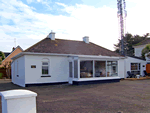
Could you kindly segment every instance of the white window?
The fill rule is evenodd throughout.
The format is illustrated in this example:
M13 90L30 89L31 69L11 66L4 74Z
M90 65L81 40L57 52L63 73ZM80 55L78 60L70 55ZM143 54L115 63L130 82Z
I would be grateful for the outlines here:
M140 74L140 63L131 63L131 73L137 75L135 74Z
M49 69L48 62L42 62L42 74L47 75L48 75L49 71Z
M42 75L48 75L49 73L49 60L47 59L43 59L42 62Z

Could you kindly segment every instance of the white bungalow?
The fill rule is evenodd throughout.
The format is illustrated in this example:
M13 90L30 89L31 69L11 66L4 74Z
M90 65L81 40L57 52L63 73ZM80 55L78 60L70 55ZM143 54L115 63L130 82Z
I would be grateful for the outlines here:
M125 78L128 76L127 71L130 71L132 74L137 75L145 76L144 72L142 71L146 70L146 64L147 64L146 60L140 57L134 56L126 56L125 61L124 59L125 63L124 62L125 66L125 70L126 74Z
M29 48L28 49L12 58L13 60L11 67L12 65L12 82L23 87L32 84L58 83L64 83L62 82L73 84L89 83L94 82L94 83L101 82L119 82L121 78L125 78L126 76L126 72L124 66L125 61L124 60L125 57L119 55L114 52L97 45L93 43L89 42L89 37L84 37L82 41L65 40L59 39L55 39L55 33L51 32L47 37Z

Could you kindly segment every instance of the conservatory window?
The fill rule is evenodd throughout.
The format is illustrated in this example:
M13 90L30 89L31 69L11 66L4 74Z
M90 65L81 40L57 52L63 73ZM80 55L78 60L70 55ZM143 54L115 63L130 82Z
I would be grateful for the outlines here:
M106 61L95 61L95 77L106 77Z
M93 77L93 61L81 61L80 64L80 78L89 78Z
M117 61L107 61L107 77L113 77L118 76L118 66Z

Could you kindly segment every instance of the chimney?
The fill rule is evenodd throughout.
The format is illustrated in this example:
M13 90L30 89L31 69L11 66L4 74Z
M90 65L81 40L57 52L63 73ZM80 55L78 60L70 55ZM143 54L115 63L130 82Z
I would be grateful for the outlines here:
M52 39L50 40L55 40L55 32L51 31L51 32L48 36L48 38Z
M13 52L15 49L15 47L13 47L12 50Z
M89 43L89 38L90 37L86 36L84 38L83 36L83 40L85 43Z

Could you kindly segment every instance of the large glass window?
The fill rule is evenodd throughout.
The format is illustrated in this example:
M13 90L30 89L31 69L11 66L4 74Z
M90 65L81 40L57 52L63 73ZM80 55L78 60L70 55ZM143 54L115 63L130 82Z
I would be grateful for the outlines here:
M78 61L76 59L74 62L74 78L78 78Z
M106 77L106 62L104 61L95 61L95 77Z
M42 74L47 75L48 75L48 73L49 67L48 69L49 65L48 67L48 62L42 62Z
M131 63L131 73L135 75L140 74L140 63Z
M117 69L118 66L117 61L107 61L107 77L111 77L118 76L118 67Z
M80 64L80 78L88 78L93 77L93 61L81 61Z

